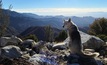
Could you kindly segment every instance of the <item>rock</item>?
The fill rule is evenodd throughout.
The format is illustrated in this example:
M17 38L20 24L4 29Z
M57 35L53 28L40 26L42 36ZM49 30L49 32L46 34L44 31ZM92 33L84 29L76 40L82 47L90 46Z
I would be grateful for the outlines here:
M94 50L98 49L106 44L105 43L105 42L99 38L85 33L81 31L80 30L81 39L82 45L83 43L83 48L86 49L94 49ZM66 42L70 39L68 38L64 41Z
M81 65L98 65L95 59L93 58L89 58L91 57L80 55L72 54L68 56L67 65L76 65L74 64Z
M14 60L6 59L0 59L0 65L34 65L26 60L27 59L21 58L17 58L19 59L12 59ZM37 65L37 64L36 63L36 65Z
M37 42L34 46L33 48L32 46L32 50L36 52L37 53L39 53L43 47L44 47L46 42L42 41Z
M26 48L30 48L30 49L36 45L37 43L35 41L31 39L26 39L28 40L23 41L21 44L22 47Z
M64 42L55 44L52 46L52 50L55 51L56 49L61 50L63 50L67 48L67 44Z
M35 42L35 41L31 39L26 39L28 40L23 41L21 44L22 47L26 48L30 48L30 49L34 47L38 47L43 46L46 42L41 41L37 42Z
M49 42L44 45L46 46L48 50L52 50L53 44L54 43L49 43Z
M81 38L84 48L94 49L94 50L98 49L106 44L105 43L105 42L99 38L91 35L85 34L87 33L80 32L81 36Z
M38 65L58 65L56 62L54 57L48 57L44 55L40 54L36 54L32 56L29 60L29 62L33 63L35 65L35 63Z
M12 64L15 65L34 65L26 60L27 59L21 58L16 59L12 60Z
M11 45L7 46L6 46L2 48L1 49L1 57L5 58L14 59L12 58L17 58L22 56L22 53L19 47Z
M81 65L77 63L72 63L74 64L66 64L69 65Z
M106 57L107 55L107 45L103 46L99 51L100 55L104 57Z
M38 42L38 44L42 45L46 44L46 42L41 40L41 41Z
M96 60L97 64L100 65L105 65L100 61L102 60Z
M23 57L21 58L29 59L30 57L30 55L29 54L25 54L21 56Z
M3 46L1 47L8 45L17 45L23 41L19 38L15 36L11 36L13 37L1 37L0 40L0 46Z

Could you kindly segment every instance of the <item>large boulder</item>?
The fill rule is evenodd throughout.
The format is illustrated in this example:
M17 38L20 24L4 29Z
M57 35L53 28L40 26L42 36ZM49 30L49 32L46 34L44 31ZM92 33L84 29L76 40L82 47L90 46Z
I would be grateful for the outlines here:
M99 38L85 33L81 31L80 30L81 40L82 44L84 49L88 49L86 48L90 49L94 49L95 50L100 48L105 45L105 42ZM65 42L69 41L69 39L68 37L65 41Z
M23 41L21 39L15 36L10 36L12 37L1 37L0 40L0 46L3 46L1 47L8 45L17 45L21 43Z
M1 56L0 54L1 57L10 59L17 58L22 56L22 53L19 47L11 45L7 46L6 46L2 48L1 48L0 52L1 50Z
M91 35L89 35L85 33L80 31L81 38L83 45L84 48L96 49L95 50L100 48L105 45L105 42L99 38Z

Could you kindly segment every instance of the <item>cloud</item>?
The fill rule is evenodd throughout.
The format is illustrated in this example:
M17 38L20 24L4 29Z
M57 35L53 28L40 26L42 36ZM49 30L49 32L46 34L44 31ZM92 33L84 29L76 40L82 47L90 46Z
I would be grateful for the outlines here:
M65 16L74 15L83 15L87 13L94 12L107 12L107 8L37 8L33 9L14 9L14 11L28 13L33 13L41 15L67 15Z

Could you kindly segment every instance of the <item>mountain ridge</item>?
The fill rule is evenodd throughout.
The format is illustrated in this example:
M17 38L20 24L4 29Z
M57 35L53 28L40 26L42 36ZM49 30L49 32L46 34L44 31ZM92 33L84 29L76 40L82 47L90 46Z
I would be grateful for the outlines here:
M22 38L27 36L33 34L37 36L38 40L44 40L45 42L46 38L46 32L45 28L47 27L43 26L36 26L34 27L30 27L20 34L19 36L22 37ZM62 31L56 28L51 28L53 32L54 37L56 37L59 33L60 32Z
M81 28L88 27L89 27L89 25L97 18L91 17L87 16L89 17L84 17L70 16L69 17L60 15L61 16L42 16L30 13L20 13L13 11L7 10L3 10L4 12L8 12L10 16L10 22L9 26L14 28L20 33L27 29L28 28L34 26L45 26L50 25L50 26L55 28L62 29L63 21L65 19L71 18L74 23L79 27Z

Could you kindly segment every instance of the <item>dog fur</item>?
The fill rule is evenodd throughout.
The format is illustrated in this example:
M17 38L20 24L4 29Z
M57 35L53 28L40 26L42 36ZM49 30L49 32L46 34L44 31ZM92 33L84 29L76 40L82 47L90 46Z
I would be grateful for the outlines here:
M71 19L67 20L64 20L64 24L63 27L67 30L67 34L69 38L68 44L69 50L70 48L70 53L73 54L82 54L82 47L80 34L78 28L71 20Z

